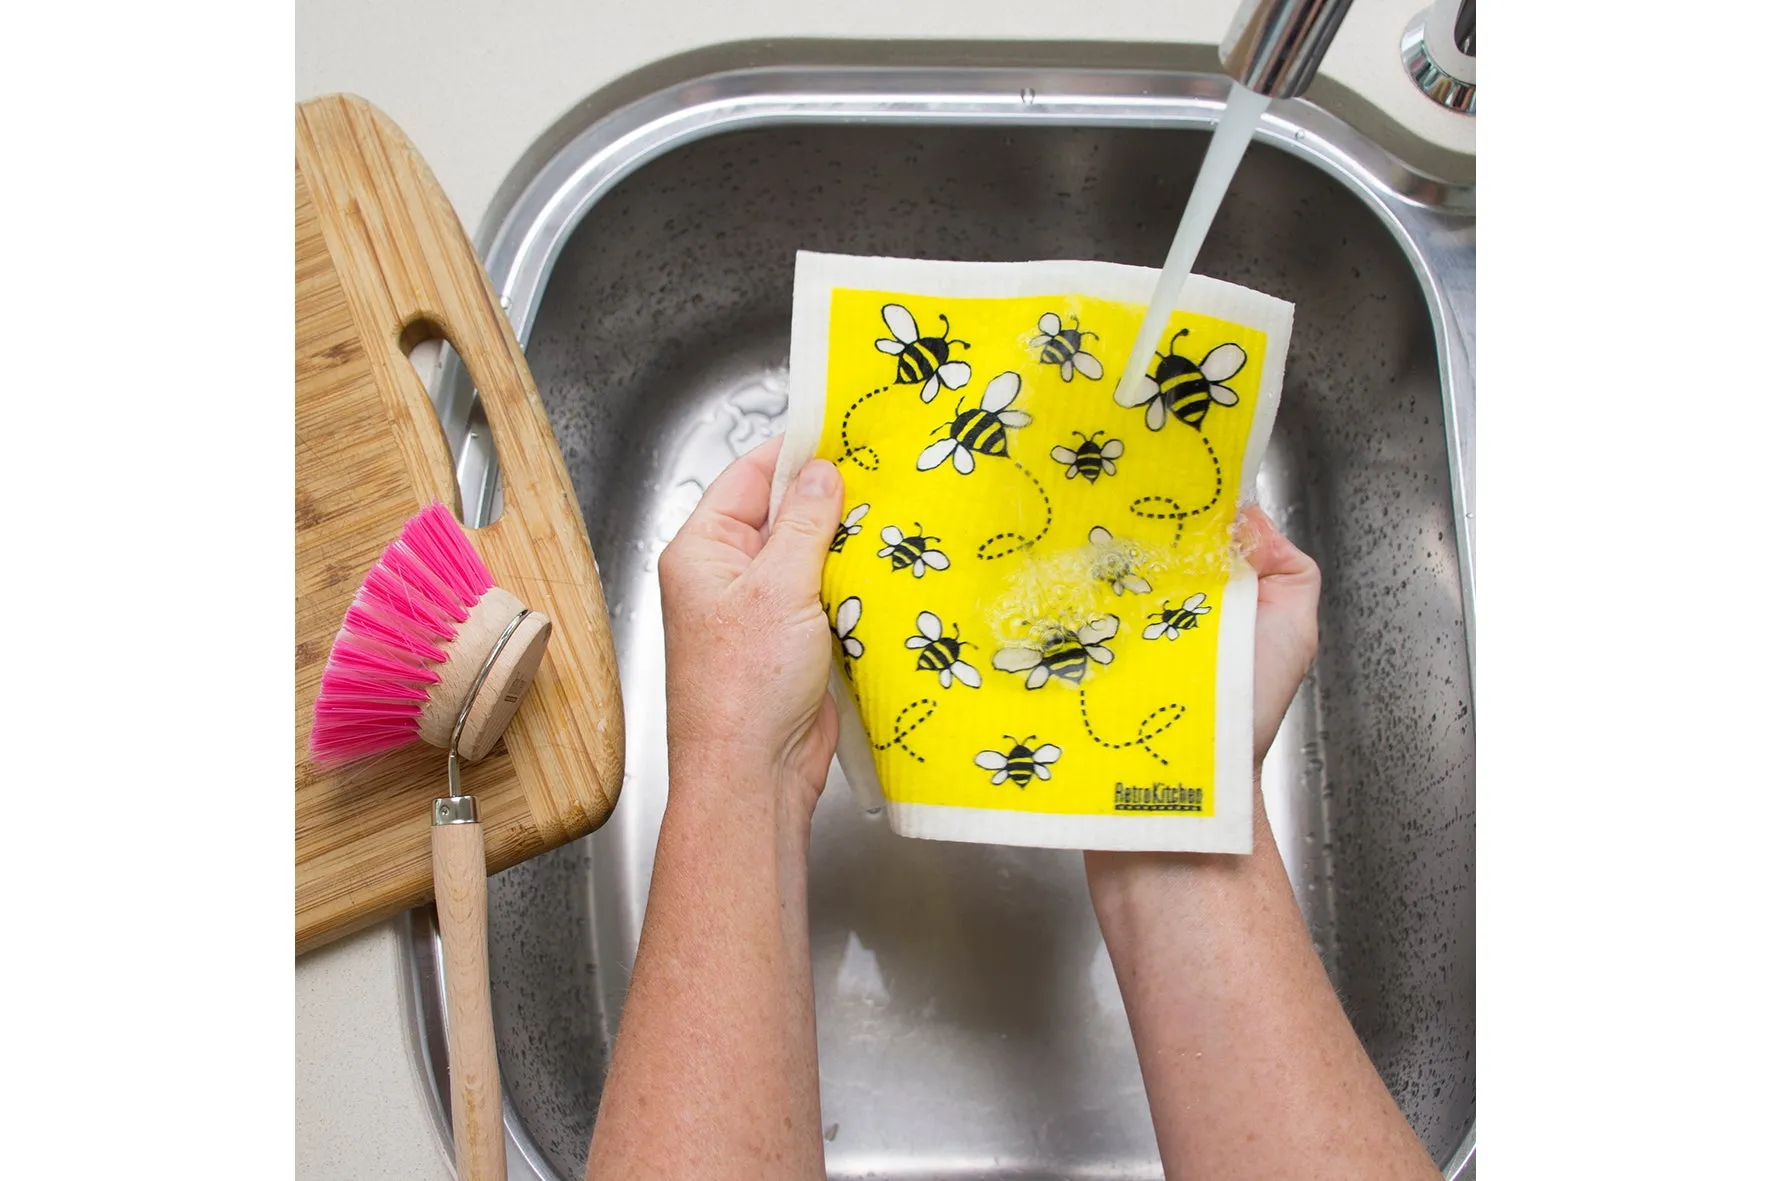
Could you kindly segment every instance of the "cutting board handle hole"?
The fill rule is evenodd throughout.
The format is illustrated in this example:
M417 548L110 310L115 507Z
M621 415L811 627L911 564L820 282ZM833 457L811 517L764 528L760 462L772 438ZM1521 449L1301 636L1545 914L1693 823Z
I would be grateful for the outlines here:
M440 326L428 319L419 319L405 327L399 342L429 396L452 457L459 494L460 517L464 525L475 529L494 523L502 513L503 501L496 444L473 375Z

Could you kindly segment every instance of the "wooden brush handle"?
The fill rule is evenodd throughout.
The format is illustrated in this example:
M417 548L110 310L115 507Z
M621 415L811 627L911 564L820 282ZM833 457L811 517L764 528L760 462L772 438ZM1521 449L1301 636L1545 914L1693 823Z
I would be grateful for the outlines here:
M436 907L443 948L447 1014L451 1108L457 1177L462 1181L505 1181L506 1171L502 1100L491 1007L487 949L487 890L482 827L478 822L433 824L431 841Z

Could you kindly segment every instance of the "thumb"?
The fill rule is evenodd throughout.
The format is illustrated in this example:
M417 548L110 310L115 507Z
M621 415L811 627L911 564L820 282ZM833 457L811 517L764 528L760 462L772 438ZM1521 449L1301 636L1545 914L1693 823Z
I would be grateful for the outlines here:
M1320 578L1313 560L1295 546L1259 505L1249 504L1242 507L1234 528L1249 563L1262 580L1277 577L1289 583L1316 583Z
M1317 647L1317 608L1321 576L1315 562L1291 542L1257 506L1247 506L1237 521L1250 565L1259 576L1254 661L1255 749L1258 761L1271 744L1284 715L1315 656Z
M807 588L815 596L822 576L822 566L841 516L843 481L836 467L827 460L815 458L807 463L797 475L784 498L757 563L770 579L790 588Z

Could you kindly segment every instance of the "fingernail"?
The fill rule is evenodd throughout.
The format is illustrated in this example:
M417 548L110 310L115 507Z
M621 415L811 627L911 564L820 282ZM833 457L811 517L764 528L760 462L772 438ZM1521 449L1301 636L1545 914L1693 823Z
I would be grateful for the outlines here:
M835 491L838 481L838 474L834 464L822 459L813 459L803 469L799 478L800 487L807 493L815 496L828 496Z

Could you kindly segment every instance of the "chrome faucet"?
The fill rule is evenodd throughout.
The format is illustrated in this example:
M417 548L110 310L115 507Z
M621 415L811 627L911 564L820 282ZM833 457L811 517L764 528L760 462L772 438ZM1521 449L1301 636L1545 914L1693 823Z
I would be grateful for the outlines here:
M1476 0L1435 0L1432 6L1418 14L1405 29L1401 46L1405 68L1420 90L1430 99L1454 111L1474 115L1476 108Z
M1353 0L1245 0L1220 46L1218 55L1228 75L1246 88L1275 100L1299 95L1309 86ZM1435 0L1404 29L1401 46L1405 69L1429 99L1461 113L1475 114L1475 36L1476 0Z
M1353 0L1245 0L1220 46L1219 57L1227 73L1245 88L1273 99L1287 99L1302 93L1309 85Z

